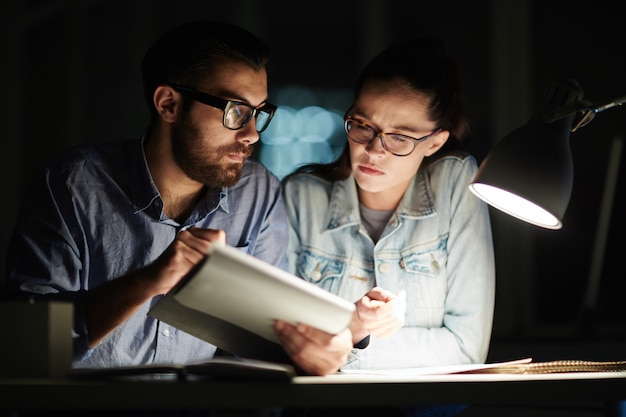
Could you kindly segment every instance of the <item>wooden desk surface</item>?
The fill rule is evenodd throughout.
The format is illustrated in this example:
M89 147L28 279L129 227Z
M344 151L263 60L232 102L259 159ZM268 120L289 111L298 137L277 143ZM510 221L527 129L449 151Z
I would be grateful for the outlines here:
M456 375L408 377L364 376L297 377L290 381L230 381L205 379L185 382L167 378L159 380L132 380L47 378L0 378L0 409L11 410L145 409L149 408L170 409L200 408L223 409L248 409L277 406L292 407L335 407L411 405L461 402L465 403L498 405L599 404L626 400L626 372L594 373L538 375Z

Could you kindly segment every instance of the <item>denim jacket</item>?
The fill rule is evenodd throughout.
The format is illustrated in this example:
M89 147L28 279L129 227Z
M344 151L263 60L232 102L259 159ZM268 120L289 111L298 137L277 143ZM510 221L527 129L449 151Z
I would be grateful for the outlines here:
M486 205L467 189L476 172L477 164L473 156L459 152L421 166L378 241L374 243L361 223L356 183L353 176L333 183L309 174L298 174L283 181L286 209L290 225L288 260L290 272L350 301L356 301L375 285L396 293L405 290L407 307L404 326L392 336L382 340L372 337L367 349L354 349L351 361L343 369L384 369L481 363L486 360L492 327L495 289L495 266L489 213Z

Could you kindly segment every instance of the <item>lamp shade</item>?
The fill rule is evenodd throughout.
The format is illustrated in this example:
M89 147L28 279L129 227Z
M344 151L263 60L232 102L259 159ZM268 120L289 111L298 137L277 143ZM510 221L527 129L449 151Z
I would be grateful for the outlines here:
M550 229L560 229L562 225L562 218L568 205L573 185L573 163L569 140L574 114L569 115L552 122L547 122L537 113L529 122L515 130L498 142L482 162L474 179L470 186L472 192L492 206L510 215L534 225Z
M510 215L534 225L550 229L561 229L562 219L570 199L573 183L573 162L569 143L570 133L589 123L598 112L621 105L626 102L626 94L597 105L583 99L583 93L578 83L571 78L554 81L548 93L544 109L529 120L529 122L515 130L497 143L481 164L469 189L477 196L492 206Z
M561 229L562 219L570 199L573 183L573 163L569 140L572 131L590 121L593 115L589 113L590 103L582 100L584 94L578 83L572 79L555 80L547 93L543 109L537 113L525 124L515 130L498 142L485 158L469 188L477 196L492 206L508 214L531 224L550 229ZM573 124L577 116L579 121L573 129Z

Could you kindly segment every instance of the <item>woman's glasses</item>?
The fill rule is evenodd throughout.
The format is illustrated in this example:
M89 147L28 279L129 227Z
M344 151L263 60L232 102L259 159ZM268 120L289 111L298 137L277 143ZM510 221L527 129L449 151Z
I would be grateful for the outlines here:
M369 144L377 138L380 138L383 148L394 155L399 156L407 156L413 152L417 144L428 139L443 129L439 128L427 135L420 138L416 138L400 134L392 133L382 133L365 123L347 116L344 125L346 133L349 139L360 144Z

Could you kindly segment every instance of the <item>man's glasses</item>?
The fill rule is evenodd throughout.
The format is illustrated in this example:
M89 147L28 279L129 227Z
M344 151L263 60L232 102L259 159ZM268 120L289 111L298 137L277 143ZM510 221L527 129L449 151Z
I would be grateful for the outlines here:
M187 97L193 100L219 109L224 111L223 122L223 126L231 130L237 130L245 127L250 120L254 117L255 119L257 132L261 133L266 129L274 115L277 108L275 105L268 103L259 108L255 108L247 104L237 101L229 100L214 96L186 87L173 84L169 84L172 88Z
M377 138L380 138L383 148L394 155L399 156L407 156L413 152L417 144L428 139L442 130L440 127L431 133L421 138L416 138L400 134L378 132L377 130L365 123L347 116L345 120L344 128L349 139L360 144L369 144Z

